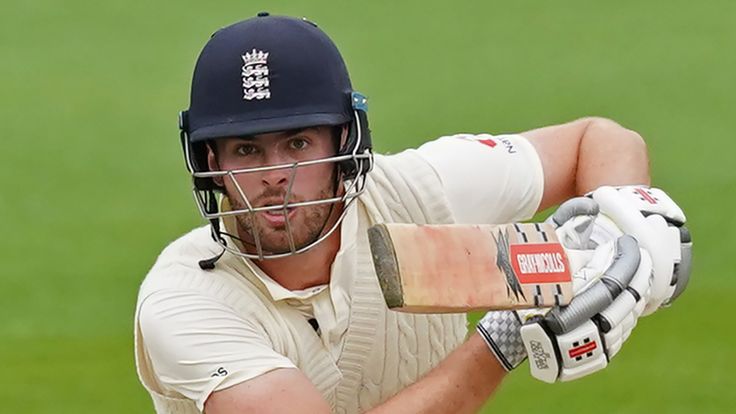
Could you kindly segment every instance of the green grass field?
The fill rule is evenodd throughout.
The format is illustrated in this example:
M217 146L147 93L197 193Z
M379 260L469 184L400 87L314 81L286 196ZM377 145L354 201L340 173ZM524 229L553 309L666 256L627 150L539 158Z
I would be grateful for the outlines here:
M512 132L592 114L609 117L643 134L650 147L654 183L666 189L685 208L696 245L695 268L691 287L674 307L643 320L610 369L582 381L552 386L531 380L525 368L510 376L484 413L570 412L641 413L730 412L736 403L733 304L736 291L734 256L736 226L729 211L736 200L736 115L736 53L736 1L645 1L387 2L195 2L9 0L0 15L0 79L2 159L0 307L0 413L152 413L149 397L135 379L132 350L132 321L137 287L160 250L171 240L201 222L191 198L176 131L176 112L187 106L190 75L198 52L213 30L265 9L278 14L307 15L328 32L344 53L356 87L371 98L371 123L378 151L394 152L451 132Z

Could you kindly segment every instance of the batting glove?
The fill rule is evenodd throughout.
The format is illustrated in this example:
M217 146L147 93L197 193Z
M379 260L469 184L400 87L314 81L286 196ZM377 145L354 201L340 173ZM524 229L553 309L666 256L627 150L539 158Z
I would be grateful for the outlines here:
M654 272L651 297L647 303L643 315L649 315L661 307L671 304L685 289L690 279L692 258L692 241L689 231L685 226L686 218L682 210L665 192L660 189L643 186L627 186L615 188L606 186L597 189L588 195L600 206L600 215L596 222L596 232L604 233L611 239L626 233L634 236L642 247L651 255ZM598 234L598 240L606 237Z
M476 328L506 370L514 369L530 354L530 370L535 378L548 382L573 380L603 369L628 337L649 298L649 287L651 272L651 260L647 252L640 249L635 239L626 235L606 242L591 240L595 220L599 212L597 203L589 198L576 198L563 204L549 220L557 226L557 236L565 248L573 273L573 289L575 296L568 306L519 312L507 311L488 312Z

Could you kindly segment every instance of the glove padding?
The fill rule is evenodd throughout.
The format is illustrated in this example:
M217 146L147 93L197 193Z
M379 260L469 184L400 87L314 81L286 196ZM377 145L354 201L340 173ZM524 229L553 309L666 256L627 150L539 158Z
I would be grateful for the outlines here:
M661 189L639 186L611 187L605 186L597 189L588 195L600 205L600 215L596 221L597 239L606 239L605 233L609 239L625 234L630 234L636 238L641 247L651 255L654 274L652 280L651 297L646 304L643 315L649 315L661 307L671 304L685 289L690 279L692 255L692 241L689 231L685 226L686 218L681 208Z
M574 297L568 306L554 308L544 315L532 315L519 330L530 361L531 376L546 382L570 381L603 369L619 350L634 328L648 298L651 272L651 260L646 252L641 250L633 237L625 235L617 239L613 250L610 242L598 247L597 252L616 252L610 265L585 289ZM602 260L596 257L586 267L593 277Z
M520 364L528 355L532 355L531 370L533 376L547 382L572 380L604 368L610 358L616 354L632 330L649 296L649 280L651 273L651 260L646 252L639 249L635 239L624 235L613 242L598 243L595 249L590 248L593 223L598 212L598 205L589 198L576 198L564 203L549 220L556 225L558 238L566 250L573 274L573 290L576 295L567 307L559 308L518 312L506 311L489 312L478 324L477 330L506 369L511 370Z

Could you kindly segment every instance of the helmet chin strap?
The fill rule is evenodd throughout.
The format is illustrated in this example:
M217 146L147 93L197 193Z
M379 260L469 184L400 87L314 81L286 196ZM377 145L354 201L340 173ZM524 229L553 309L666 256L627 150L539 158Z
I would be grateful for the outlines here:
M210 222L211 234L213 239L223 245L221 252L210 258L201 260L197 263L202 270L213 270L217 261L224 255L226 248L223 246L227 244L225 239L221 235L219 219L212 219ZM215 211L212 209L218 208L216 198L213 192L209 197L208 207L211 211Z

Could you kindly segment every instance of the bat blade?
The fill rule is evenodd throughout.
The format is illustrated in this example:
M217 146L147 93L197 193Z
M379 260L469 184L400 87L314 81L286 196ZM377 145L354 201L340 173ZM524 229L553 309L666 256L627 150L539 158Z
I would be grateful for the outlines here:
M557 240L553 226L544 224L474 225L423 225L390 223L376 225L367 230L376 274L388 307L398 311L418 313L454 313L478 310L535 308L567 304L572 296L572 281L565 251Z

